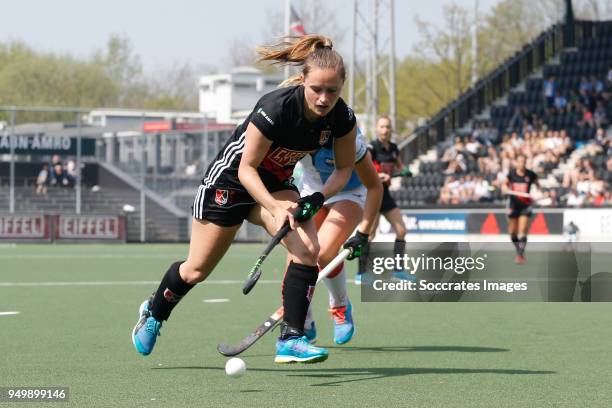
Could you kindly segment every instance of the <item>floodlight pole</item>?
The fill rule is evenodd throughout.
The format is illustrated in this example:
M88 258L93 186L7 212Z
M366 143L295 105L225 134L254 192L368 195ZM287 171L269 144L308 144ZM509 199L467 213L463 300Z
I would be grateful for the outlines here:
M16 144L15 129L15 124L16 108L12 106L10 116L10 132L9 136L10 154L10 177L9 184L10 182L9 195L9 210L12 215L15 211L15 148Z
M349 103L356 113L364 115L366 121L365 128L366 132L371 132L370 138L374 137L375 122L380 108L379 104L381 95L385 95L389 103L389 114L393 126L396 126L397 113L396 104L396 79L394 7L394 0L354 0L353 5L352 50L349 85ZM358 64L357 49L360 53L362 64ZM356 78L363 79L358 86Z

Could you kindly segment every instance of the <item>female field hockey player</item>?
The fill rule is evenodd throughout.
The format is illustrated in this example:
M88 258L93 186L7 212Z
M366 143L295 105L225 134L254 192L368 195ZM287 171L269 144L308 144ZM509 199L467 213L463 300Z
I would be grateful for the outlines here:
M368 235L380 208L383 194L383 187L372 161L364 136L357 129L355 167L349 181L341 192L326 201L323 207L316 215L314 219L317 227L320 249L318 261L319 268L324 268L336 255L343 244L358 226L355 235L344 244L344 248L350 248L352 252L348 257L349 260L358 257L368 243ZM354 332L354 325L352 315L352 305L348 297L344 265L342 262L324 281L329 293L329 306L334 325L334 343L344 344L351 340ZM320 190L335 169L332 149L324 148L301 161L303 168L301 195L306 196ZM312 317L312 312L309 308L305 324L305 335L312 344L316 340L316 327Z
M405 167L402 163L397 145L391 141L392 131L391 119L387 115L383 115L378 118L376 126L377 139L372 141L368 147L384 187L382 202L380 208L380 213L376 218L374 223L370 231L370 239L374 238L380 215L381 214L387 219L396 235L393 253L403 255L405 251L405 236L407 231L400 211L395 201L390 194L389 187L392 175L398 170L402 176L410 176L410 172L407 166ZM361 255L359 262L359 268L358 273L355 277L355 283L360 284L362 275L365 271L367 255L365 250ZM399 270L394 273L395 279L413 279L405 271Z
M502 193L508 195L507 209L508 217L508 232L515 247L517 254L515 260L516 264L521 264L525 263L525 250L527 242L527 235L529 219L532 215L532 208L533 200L529 195L531 188L534 183L539 189L539 184L537 176L534 172L526 168L526 157L523 155L519 155L516 160L515 168L510 169L509 173L502 186Z
M273 236L287 221L293 230L283 239L290 262L283 279L282 296L285 313L276 347L275 362L317 362L327 359L327 350L310 345L303 333L304 322L318 272L317 263L319 247L315 225L311 219L325 201L341 190L349 179L354 166L355 150L355 116L340 97L345 78L345 70L342 58L332 47L332 42L326 37L311 35L270 47L259 47L260 60L284 64L302 65L302 72L290 80L300 84L278 89L263 96L243 124L239 126L207 170L194 200L191 242L187 260L172 263L152 298L141 303L139 321L133 331L133 342L138 352L144 355L151 353L163 322L167 320L172 310L194 285L205 280L230 246L244 219L262 226ZM296 163L307 154L315 151L329 143L334 147L336 168L320 191L301 198L292 181L292 173Z

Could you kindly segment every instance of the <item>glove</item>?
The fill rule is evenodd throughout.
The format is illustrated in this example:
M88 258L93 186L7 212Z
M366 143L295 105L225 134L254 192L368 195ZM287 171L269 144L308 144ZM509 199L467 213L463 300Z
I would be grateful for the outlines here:
M308 220L314 216L323 205L325 200L324 195L320 192L316 192L310 195L300 198L297 202L298 206L298 210L294 215L295 220L299 222L303 222Z
M368 234L364 234L359 231L357 231L355 235L346 241L342 248L348 249L352 252L347 256L347 260L351 260L360 257L367 247L368 243L368 239L369 235Z
M412 177L412 174L408 166L404 166L400 172L400 175L404 177Z

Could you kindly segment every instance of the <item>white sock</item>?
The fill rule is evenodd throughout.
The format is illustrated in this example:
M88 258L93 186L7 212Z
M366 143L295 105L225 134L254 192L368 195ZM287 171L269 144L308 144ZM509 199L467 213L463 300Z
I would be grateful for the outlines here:
M304 328L306 330L310 329L312 323L314 319L313 320L312 309L312 303L311 303L308 308L305 321Z
M334 308L348 305L348 296L346 282L346 277L345 268L343 267L340 273L332 278L326 278L323 280L328 290L329 294L329 302L330 308Z

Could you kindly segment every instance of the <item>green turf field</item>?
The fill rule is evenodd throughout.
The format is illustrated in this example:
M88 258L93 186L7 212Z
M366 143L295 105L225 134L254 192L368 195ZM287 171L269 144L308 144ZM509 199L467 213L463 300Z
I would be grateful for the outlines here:
M330 359L321 364L281 366L273 364L275 331L241 356L248 366L247 374L238 380L226 377L223 368L227 359L216 352L218 341L238 342L280 305L280 282L283 266L283 250L277 249L265 264L263 279L247 297L241 294L242 281L263 245L234 245L207 283L193 289L164 326L153 355L142 357L134 351L129 334L138 316L138 306L154 289L170 261L185 258L187 245L20 245L0 245L0 311L20 311L20 315L0 316L0 386L69 386L71 402L50 404L0 403L0 406L23 406L227 407L234 406L375 407L612 407L612 304L578 303L360 303L357 287L349 285L355 309L356 334L351 344L337 348L331 341L331 323L326 314L327 293L322 286L314 299L321 346L330 346ZM204 299L229 299L228 303L205 303Z

